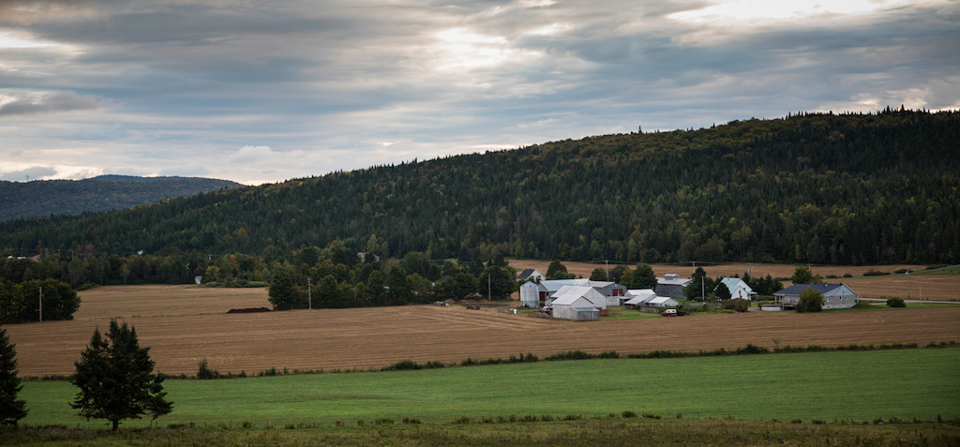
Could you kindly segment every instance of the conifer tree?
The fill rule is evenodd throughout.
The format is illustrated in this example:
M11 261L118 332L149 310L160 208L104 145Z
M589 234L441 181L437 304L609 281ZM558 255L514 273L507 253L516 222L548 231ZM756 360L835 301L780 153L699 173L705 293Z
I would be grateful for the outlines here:
M97 328L88 347L81 355L81 360L75 362L76 372L70 378L70 382L80 389L71 407L80 410L78 414L89 419L106 419L112 423L112 430L116 431L123 419L138 419L147 414L155 418L172 412L172 402L166 401L162 383L165 377L162 373L153 374L154 363L149 356L149 348L141 348L134 328L128 328L127 324L118 325L113 319L105 340Z
M18 375L15 345L10 343L5 329L0 328L0 424L8 424L16 427L19 420L25 417L28 413L25 406L25 401L17 399L18 394L22 389L21 381Z

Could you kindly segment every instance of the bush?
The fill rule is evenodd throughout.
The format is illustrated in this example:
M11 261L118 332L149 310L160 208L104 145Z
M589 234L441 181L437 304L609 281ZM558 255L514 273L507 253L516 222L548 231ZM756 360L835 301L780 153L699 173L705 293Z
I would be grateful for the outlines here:
M724 309L731 310L738 312L747 312L750 306L750 302L744 299L740 298L736 298L723 301L722 305Z
M197 379L204 380L214 379L221 377L219 372L208 367L208 363L206 358L205 358L199 362L198 366Z
M410 360L402 360L381 370L386 371L391 371L414 370L419 370L423 368L423 366L414 361Z
M820 312L824 303L824 299L822 294L811 287L808 287L799 294L799 299L796 308L796 312L800 313L807 312Z
M906 305L903 299L897 297L894 297L887 299L886 304L888 307L897 308L901 308L906 307Z
M471 420L469 416L463 415L454 420L455 423L462 424L468 424Z
M624 418L636 418L637 416L636 412L629 410L625 410L627 411L622 412L621 416Z

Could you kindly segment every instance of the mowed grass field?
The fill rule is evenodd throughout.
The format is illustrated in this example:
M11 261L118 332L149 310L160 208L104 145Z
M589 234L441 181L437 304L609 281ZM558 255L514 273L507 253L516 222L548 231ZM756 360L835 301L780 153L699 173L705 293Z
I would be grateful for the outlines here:
M664 359L621 359L547 362L410 371L350 373L267 377L219 380L171 380L165 383L175 412L162 418L160 423L239 424L248 420L257 426L295 424L331 426L336 419L355 425L358 419L370 424L377 418L418 418L427 423L450 423L459 416L480 417L543 415L581 414L587 419L630 410L675 418L678 412L686 419L731 417L748 420L863 420L895 418L933 420L960 416L960 382L956 381L960 365L960 347L877 351L837 352ZM30 414L22 423L98 427L104 422L86 422L67 406L76 390L66 382L27 382L22 395L30 405ZM145 426L150 421L132 421L125 426Z
M892 273L898 269L908 269L918 272L924 270L927 266L921 265L896 264L879 266L811 266L813 273L821 275L827 283L845 283L864 298L878 298L897 297L914 299L935 300L960 301L960 275L953 269L940 274L872 276L867 277L861 276L870 269L877 271ZM770 275L775 278L790 278L798 265L774 264L742 264L703 265L706 275L714 278L735 275L742 276L748 270L753 277ZM668 273L675 273L688 279L697 267L691 266L663 265L655 264L651 266L658 277ZM588 278L593 270L604 265L600 264L573 262L565 262L568 272ZM545 275L550 261L526 260L511 260L510 265L518 269L535 268ZM846 274L851 274L852 278L842 278ZM830 275L838 278L826 279Z
M612 350L625 354L664 350L692 351L742 347L749 343L770 348L777 346L918 343L960 341L960 306L934 309L902 309L883 312L828 312L803 314L766 312L590 322L574 322L500 313L493 309L467 310L463 307L410 306L375 308L304 310L250 314L224 314L229 308L268 306L265 289L247 289L238 297L228 299L211 292L235 293L230 289L210 289L187 286L107 287L82 292L83 303L76 320L6 326L11 339L16 344L21 376L69 375L96 327L106 330L109 319L117 317L136 327L142 345L150 348L158 370L170 374L196 374L198 362L206 358L211 368L224 372L252 374L272 368L315 370L383 368L400 360L458 362L467 358L480 359L506 357L512 354L532 353L542 357L571 349L595 353Z

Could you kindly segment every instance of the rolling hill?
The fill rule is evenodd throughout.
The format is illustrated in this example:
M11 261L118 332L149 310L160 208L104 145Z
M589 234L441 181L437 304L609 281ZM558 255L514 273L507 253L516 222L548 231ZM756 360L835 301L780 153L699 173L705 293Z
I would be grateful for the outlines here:
M148 253L172 249L189 252L262 254L275 260L276 253L316 246L397 257L412 251L426 252L433 258L487 258L493 253L522 258L636 262L736 261L840 264L909 263L957 263L960 254L960 113L888 110L875 114L797 114L781 119L736 121L706 129L608 135L548 143L515 149L383 166L267 185L228 189L107 214L49 217L0 223L0 249L11 251L92 246L94 252L125 255L141 249Z

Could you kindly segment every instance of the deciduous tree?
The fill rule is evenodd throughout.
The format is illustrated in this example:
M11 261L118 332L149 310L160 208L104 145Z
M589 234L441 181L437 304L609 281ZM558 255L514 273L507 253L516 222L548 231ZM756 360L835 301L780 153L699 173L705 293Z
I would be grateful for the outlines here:
M811 287L808 287L799 294L799 299L795 310L800 313L807 312L820 312L824 303L824 299L822 294Z

